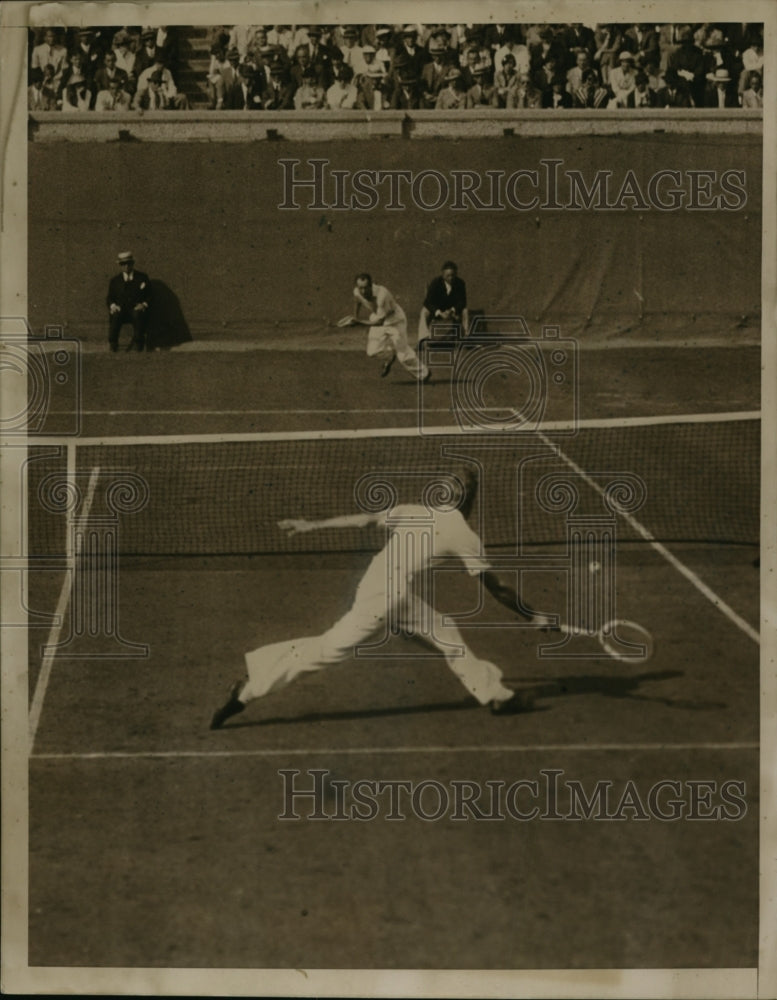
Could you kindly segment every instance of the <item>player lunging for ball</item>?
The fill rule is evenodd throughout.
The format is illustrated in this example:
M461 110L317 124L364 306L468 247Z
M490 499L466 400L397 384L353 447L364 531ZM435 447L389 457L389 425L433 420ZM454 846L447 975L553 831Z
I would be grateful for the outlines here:
M357 274L354 290L354 315L351 319L352 324L366 326L369 330L366 354L370 357L378 357L382 362L381 377L387 376L395 360L399 360L406 370L418 380L428 381L430 377L429 369L419 358L409 344L407 334L407 317L386 286L374 284L369 273Z
M227 719L243 710L247 703L281 688L301 674L339 663L354 655L355 648L378 635L402 631L438 649L445 656L448 666L481 705L490 705L493 714L511 714L529 709L532 703L526 692L516 692L504 685L501 670L491 662L479 658L466 646L458 629L425 601L419 590L431 593L430 579L435 560L459 558L471 576L480 578L487 589L499 602L518 615L544 628L549 620L535 614L520 598L513 587L499 579L482 553L481 540L467 523L477 492L477 477L468 473L463 476L462 499L457 507L434 510L431 524L429 506L417 504L398 505L389 510L336 517L320 521L286 520L278 523L290 536L323 528L377 526L387 531L387 543L371 562L359 584L350 610L324 634L267 645L246 654L247 678L236 682L225 704L214 713L210 729L219 729Z

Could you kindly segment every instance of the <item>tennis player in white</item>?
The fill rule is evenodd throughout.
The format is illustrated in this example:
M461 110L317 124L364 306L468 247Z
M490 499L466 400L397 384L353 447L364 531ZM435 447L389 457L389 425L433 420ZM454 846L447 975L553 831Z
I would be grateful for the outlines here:
M477 491L477 478L465 473L463 495L458 507L431 511L427 505L406 504L378 513L361 513L318 521L286 520L278 523L290 536L323 528L380 526L388 534L386 545L372 560L358 586L351 609L324 634L265 646L246 654L247 678L235 683L226 703L213 714L211 729L219 729L228 718L242 711L248 702L280 689L299 675L350 659L360 645L388 630L405 632L438 649L445 656L448 666L481 705L490 705L493 714L512 714L532 708L527 692L516 692L504 685L501 670L493 663L478 658L465 644L459 630L424 600L423 591L431 591L429 583L435 560L459 558L472 577L479 577L495 599L515 613L543 628L550 623L523 603L512 586L501 581L482 554L481 540L467 523Z
M381 377L387 376L397 358L405 369L418 380L429 381L430 370L420 359L408 342L406 315L385 285L373 284L370 274L362 273L357 276L353 292L354 308L353 324L369 327L369 331L366 354L370 357L378 357L382 362Z

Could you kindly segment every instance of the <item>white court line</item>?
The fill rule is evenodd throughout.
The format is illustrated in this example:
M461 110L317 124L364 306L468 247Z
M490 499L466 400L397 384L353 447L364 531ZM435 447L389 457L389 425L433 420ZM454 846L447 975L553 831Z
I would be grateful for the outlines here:
M390 747L368 747L346 748L340 747L233 750L179 751L130 751L79 753L39 753L31 755L31 759L56 761L81 760L114 760L137 759L267 757L274 758L325 755L348 756L377 755L507 753L580 752L601 752L656 751L673 752L694 750L707 751L754 751L759 749L759 741L746 742L670 743L601 743L526 745L485 745Z
M33 747L39 723L47 688L51 674L58 644L73 586L77 562L81 546L81 533L78 531L70 571L66 570L55 614L54 622L50 631L33 698L30 709L28 727L29 749ZM88 517L100 471L99 467L94 467L91 472L87 492L79 522L83 523ZM71 446L68 450L68 482L75 482L73 463L75 451ZM67 517L68 547L70 543L72 515Z
M620 512L622 517L662 556L705 597L734 624L756 643L760 644L759 633L701 580L701 578L675 556L662 544L656 540L655 536L632 515L626 512ZM589 476L568 456L558 447L557 454L592 488L601 496L605 496L605 490ZM553 443L540 431L539 435L549 447L554 448Z
M761 414L758 410L700 414L681 414L646 417L596 418L573 421L566 420L542 422L537 428L518 432L512 424L492 425L486 430L475 427L462 428L457 424L423 428L423 437L446 436L466 438L473 436L493 435L497 438L502 430L506 438L527 441L544 433L583 431L590 428L617 428L696 423L743 422L760 420ZM196 434L168 434L121 436L79 437L77 447L128 444L156 444L214 442L256 442L296 440L317 440L408 437L419 432L416 426L397 428L356 428L310 431L284 431ZM61 444L61 437L36 436L35 445ZM361 411L344 410L338 411L328 410L324 413L356 413ZM291 415L302 411L284 410L271 412ZM218 411L194 411L203 414L218 415ZM183 411L168 411L175 415ZM248 413L253 411L240 410L236 412ZM126 411L133 414L140 411ZM406 412L419 412L415 409Z

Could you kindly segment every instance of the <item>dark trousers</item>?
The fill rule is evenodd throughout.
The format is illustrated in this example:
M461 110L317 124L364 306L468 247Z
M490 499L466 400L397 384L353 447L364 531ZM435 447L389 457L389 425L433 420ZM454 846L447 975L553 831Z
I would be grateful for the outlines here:
M119 337L122 326L126 324L131 324L133 328L133 334L130 346L142 351L145 344L146 310L132 311L122 310L121 312L113 313L109 315L109 343L112 351L118 349Z

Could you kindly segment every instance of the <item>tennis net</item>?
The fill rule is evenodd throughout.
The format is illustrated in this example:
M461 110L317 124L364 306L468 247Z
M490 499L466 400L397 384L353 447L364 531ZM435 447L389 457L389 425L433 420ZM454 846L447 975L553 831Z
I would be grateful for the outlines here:
M329 529L289 538L277 525L284 518L322 519L377 508L390 496L397 503L418 500L427 481L473 467L481 477L475 516L486 546L519 547L564 542L570 518L613 517L604 496L625 497L634 518L617 515L617 537L622 540L645 540L640 525L656 540L758 544L759 532L760 419L757 412L581 422L575 435L563 434L559 425L548 424L529 434L443 432L420 435L417 430L357 431L312 434L284 433L173 438L79 439L66 445L30 447L28 464L29 554L46 555L66 552L69 525L88 511L88 520L116 519L118 551L126 555L204 555L359 550L371 547L364 532L357 529Z

